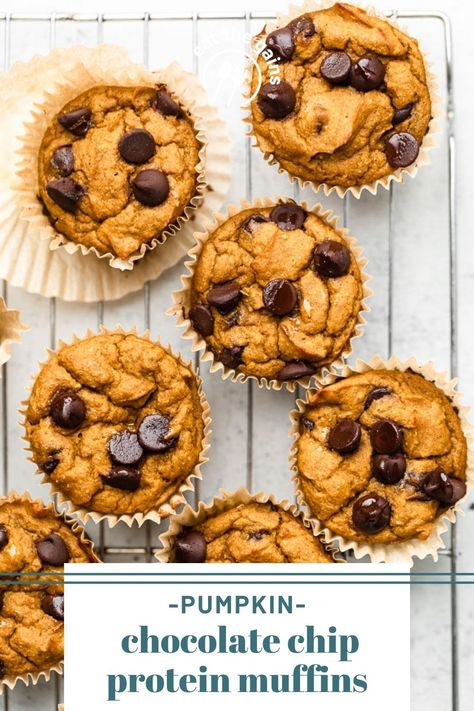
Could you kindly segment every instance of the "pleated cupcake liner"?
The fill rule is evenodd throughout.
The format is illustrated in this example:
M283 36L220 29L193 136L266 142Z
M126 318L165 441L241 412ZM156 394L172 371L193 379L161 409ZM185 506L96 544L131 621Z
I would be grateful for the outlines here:
M105 520L111 529L121 521L131 528L136 523L140 528L147 520L158 524L163 520L174 514L179 507L186 502L186 492L194 492L196 480L202 480L202 467L208 460L208 453L210 448L211 428L211 409L203 390L201 377L195 372L191 362L184 361L180 354L174 353L170 347L163 346L159 340L152 337L150 331L146 330L143 334L137 334L137 328L125 329L118 325L115 329L108 329L102 326L99 331L88 330L84 337L73 336L70 344L60 340L55 350L48 349L48 358L39 364L38 374L34 375L30 392L37 376L46 363L65 347L76 344L87 338L97 335L111 335L115 334L134 335L158 345L179 362L180 365L190 370L196 380L203 424L203 431L198 461L193 469L177 488L167 501L146 512L138 512L118 515L94 511L85 507L75 505L34 462L33 452L26 434L27 410L29 398L23 402L20 412L22 418L20 423L25 433L22 438L27 444L26 450L31 454L29 458L36 466L36 474L41 475L43 484L49 484L50 496L54 497L58 504L66 509L69 514L76 517L85 525L89 519L97 524Z
M300 418L321 389L341 379L373 370L394 370L402 372L411 371L420 375L440 389L447 397L457 412L467 445L466 483L469 491L474 485L474 440L472 426L468 418L470 409L463 404L461 395L456 388L458 379L449 379L447 372L437 372L433 363L421 364L413 357L403 361L394 356L387 360L377 355L367 361L359 360L352 366L345 365L340 374L329 374L319 380L316 387L305 392L305 398L296 400L296 408L290 412L291 427L290 432L293 442L290 453L290 465L294 475L295 491L297 500L314 524L317 531L323 534L328 542L337 546L343 552L351 551L357 560L369 555L372 563L392 563L413 565L415 557L421 560L431 555L434 561L438 561L438 552L447 547L442 537L449 529L449 525L454 523L458 514L463 514L462 505L465 497L441 514L434 523L432 532L427 539L413 539L393 544L371 544L369 540L362 542L354 541L339 535L332 531L316 516L307 503L300 487L297 460Z
M253 128L252 112L249 101L252 96L251 85L254 63L250 60L245 71L244 97L246 101L243 106L245 113L244 121L248 126L247 134L250 138L251 146L259 150L268 164L277 167L278 174L285 173L291 183L299 186L302 190L309 186L315 192L322 190L327 197L334 192L341 198L350 193L354 198L359 199L365 190L375 196L379 188L389 190L392 182L402 184L407 176L414 178L419 168L431 163L431 150L437 146L436 136L440 131L439 121L444 112L437 78L433 70L433 63L426 60L427 53L420 47L425 67L426 79L431 101L431 118L416 159L411 165L404 168L398 168L388 175L366 184L347 187L327 184L323 182L315 182L293 175L283 167L272 151L267 151L259 146L259 137ZM286 12L278 15L276 20L268 22L260 34L254 38L254 42L275 29L285 26L294 19L306 13L327 9L338 3L334 0L306 0L300 5L291 4ZM409 36L412 35L393 17L388 17L376 8L356 2L350 3L368 14L384 20Z
M5 110L0 121L4 148L0 158L0 277L31 292L72 301L90 302L120 298L141 288L145 282L155 279L179 261L193 242L192 233L221 206L227 192L230 180L229 142L226 127L193 74L186 72L176 63L156 72L151 72L132 62L124 48L104 44L93 49L80 46L54 50L46 56L37 56L27 63L16 63L10 71L2 74ZM48 123L64 104L85 90L101 83L129 86L167 84L172 92L183 99L193 119L200 144L196 192L184 214L158 238L127 260L120 260L111 254L105 255L76 243L55 232L37 197L38 190L36 169L38 150ZM19 127L24 124L24 134L18 137Z
M183 328L182 338L192 341L191 350L198 353L201 362L210 364L210 373L219 372L223 380L229 379L233 382L245 383L249 380L255 381L259 388L279 390L284 386L293 393L297 386L308 387L314 377L329 372L334 372L341 368L352 352L354 341L362 336L366 322L366 315L371 311L366 302L374 293L367 284L373 277L365 271L368 261L363 255L363 251L355 237L349 235L349 230L337 226L338 217L318 203L311 207L304 201L297 202L308 212L313 213L333 229L347 244L356 260L359 267L363 291L359 314L352 334L339 357L327 366L322 366L313 375L289 381L282 381L249 375L228 367L218 360L201 335L196 331L187 315L191 306L191 293L194 274L198 260L204 245L212 233L233 216L244 210L252 208L257 209L274 205L281 201L288 201L293 199L283 196L278 196L274 198L266 197L252 201L242 200L240 205L229 205L224 213L216 213L213 223L203 232L195 232L195 244L188 253L189 260L184 263L187 271L181 278L182 288L172 294L172 306L167 313L176 317L178 327Z
M332 544L328 544L321 533L317 531L312 520L293 503L286 499L280 500L273 495L262 492L251 494L247 488L242 487L233 493L220 489L220 494L207 503L200 501L196 510L188 503L182 511L171 519L169 527L159 538L162 548L155 553L155 558L161 563L168 563L173 562L174 543L184 529L198 525L211 516L217 515L231 508L237 507L241 504L258 503L269 503L282 509L303 522L306 528L310 529L326 551L331 556L335 562L345 562L336 546Z
M7 362L11 357L11 348L12 344L21 342L21 333L29 329L27 326L22 324L20 318L20 311L8 308L3 298L0 296L0 366Z

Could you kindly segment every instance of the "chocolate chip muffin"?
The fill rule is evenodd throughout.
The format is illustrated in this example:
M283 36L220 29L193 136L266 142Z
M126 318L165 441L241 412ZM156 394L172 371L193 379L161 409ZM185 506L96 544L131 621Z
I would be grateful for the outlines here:
M280 507L269 502L265 503L251 502L232 507L220 513L212 514L201 523L194 527L186 529L175 539L171 562L186 563L322 563L334 563L333 557L327 553L320 540L314 536L310 528L306 527L302 520Z
M466 494L466 441L457 412L445 394L433 383L412 371L370 370L364 373L343 378L309 396L309 402L299 420L299 437L297 441L297 467L299 488L314 515L331 531L348 539L372 543L393 544L415 539L425 540L429 537L440 515L459 501Z
M247 375L281 381L305 378L338 358L347 348L356 328L363 292L361 275L356 258L341 233L321 217L292 202L281 202L276 205L246 209L230 217L207 238L199 255L193 276L188 316L194 328L205 340L217 359L227 367Z
M263 153L273 155L280 165L292 175L317 184L347 188L369 184L415 162L431 118L431 103L423 58L416 41L388 22L349 4L335 3L332 7L307 13L269 33L264 31L256 38L255 47L262 76L262 86L254 67L251 86L253 95L257 92L251 106L253 131Z
M59 349L42 368L33 386L26 413L26 434L36 463L51 482L53 489L59 491L67 501L88 511L117 516L156 511L175 494L200 461L204 428L203 413L198 382L192 370L160 345L135 335L118 332L91 336Z
M74 242L96 250L100 254L112 254L125 260L140 252L142 246L161 236L164 231L182 215L196 192L199 144L191 117L164 85L135 87L95 86L66 104L53 119L46 130L39 152L38 167L39 195L55 230Z
M85 563L98 561L91 546L78 526L69 524L50 507L46 507L40 501L31 501L25 497L11 496L0 500L0 570L3 574L0 578L0 679L10 679L30 673L35 674L49 669L62 661L64 641L64 597L61 574L65 563ZM36 573L34 577L26 576L28 572ZM40 576L43 571L50 575ZM49 574L58 572L58 577Z

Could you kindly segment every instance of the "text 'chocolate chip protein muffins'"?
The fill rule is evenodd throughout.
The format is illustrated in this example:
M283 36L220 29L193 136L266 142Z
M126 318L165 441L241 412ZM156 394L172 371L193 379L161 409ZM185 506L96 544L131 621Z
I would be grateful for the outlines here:
M224 375L242 380L250 376L267 386L281 387L282 382L293 388L296 382L307 384L311 376L348 354L352 337L358 334L364 321L361 312L366 309L363 299L370 294L365 285L367 278L360 270L367 262L360 259L361 251L343 229L339 230L331 213L322 213L318 205L311 210L285 198L275 203L268 199L240 209L231 206L226 217L218 221L208 234L198 235L196 248L189 254L196 261L187 264L191 274L183 279L184 290L174 295L175 307L179 322L187 325L186 337L194 337L196 348L206 349L203 359L215 359L214 369L224 367Z
M65 563L84 563L97 562L92 545L77 522L73 522L57 514L52 506L45 506L41 501L33 501L26 495L11 494L0 501L0 684L7 684L11 689L20 678L26 683L36 683L41 676L48 678L52 670L60 672L64 649L64 612L63 567Z
M42 140L38 158L38 182L39 196L56 232L72 242L93 250L99 255L112 255L124 261L143 253L144 246L161 241L174 230L196 194L200 146L191 116L165 86L100 86L92 87L67 103L51 120Z
M173 512L183 500L182 492L192 488L191 479L200 476L199 466L206 458L209 409L201 390L200 381L189 366L149 337L121 331L109 332L104 330L100 335L91 335L70 345L61 344L57 351L52 353L35 380L27 406L25 422L26 435L34 460L55 493L83 520L106 518L112 526L120 519L130 525L135 520L141 525L145 519L159 520Z
M160 562L174 563L335 563L334 551L325 547L321 539L315 535L311 525L296 507L287 501L277 502L274 498L261 494L252 495L243 487L233 494L227 494L222 498L216 498L208 504L201 502L197 511L189 505L179 514L172 518L169 530L160 537L163 547L156 557Z
M453 520L456 505L466 494L468 472L467 461L467 442L464 430L467 426L456 404L453 385L438 378L430 366L415 372L408 368L389 369L381 364L377 369L364 367L362 372L350 374L309 393L306 402L299 402L300 413L295 419L294 433L297 439L294 452L298 491L313 515L337 540L343 538L345 549L353 546L360 555L373 553L376 560L434 554L442 542L439 534L447 529L441 519Z
M341 196L349 188L358 197L363 186L375 193L378 180L386 186L394 176L399 180L406 168L413 175L417 165L427 162L426 152L433 142L427 137L433 113L430 81L418 43L390 22L352 5L337 3L327 7L307 3L305 13L288 21L280 19L272 31L265 30L255 38L253 47L261 74L253 67L250 87L252 132L265 156L293 176L316 187L324 185L327 193L334 187ZM423 155L419 156L423 144Z

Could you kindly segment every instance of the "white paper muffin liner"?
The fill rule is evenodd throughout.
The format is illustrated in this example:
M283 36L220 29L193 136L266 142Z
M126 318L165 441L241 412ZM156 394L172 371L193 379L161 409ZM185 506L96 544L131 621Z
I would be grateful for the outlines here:
M33 384L39 372L49 359L65 347L79 342L95 335L109 335L113 334L134 335L161 346L182 365L190 370L196 378L198 387L198 393L202 410L203 432L199 457L197 464L167 501L156 508L145 513L141 512L118 515L102 513L74 505L58 487L36 465L36 473L43 477L41 483L49 484L50 496L54 497L58 506L64 507L68 513L75 516L85 525L89 519L97 524L106 520L111 529L121 521L131 528L135 523L140 527L147 521L152 521L158 524L171 515L186 501L185 493L195 491L195 480L202 480L202 465L208 461L208 452L210 448L211 426L210 406L204 393L200 376L195 372L191 362L184 361L180 354L175 354L169 346L163 346L159 340L151 337L151 333L147 330L142 334L138 334L136 328L127 330L118 325L115 329L108 329L102 326L99 332L88 330L84 337L73 336L70 344L60 340L55 350L48 349L48 358L39 365L38 373L33 376ZM21 414L22 418L21 424L25 432L23 438L27 445L26 450L32 455L32 450L26 435L27 399L22 404ZM30 461L34 462L33 455L29 456Z
M50 502L46 505L43 501L36 499L34 501L28 491L20 494L13 490L4 497L0 497L0 503L17 501L21 501L29 503L38 504L54 512L56 516L64 521L79 538L83 547L87 550L92 562L101 562L94 550L94 543L87 537L84 529L78 521L57 510L54 504ZM19 681L23 682L26 686L35 685L41 680L49 681L54 671L61 676L63 673L63 662L59 663L39 672L31 672L17 676L5 676L0 681L0 695L2 694L5 687L8 687L11 691Z
M345 562L339 554L337 547L332 544L327 544L321 532L317 531L313 521L293 503L288 500L279 500L273 495L269 495L262 492L251 494L245 486L232 493L221 488L220 494L207 503L200 501L197 510L188 503L181 512L173 517L168 528L159 538L162 548L155 553L155 558L161 563L174 562L171 560L175 541L184 528L196 526L211 516L216 515L236 506L253 502L260 503L270 503L281 508L303 522L306 527L312 530L316 538L318 538L328 554L332 556L334 562Z
M20 314L18 310L8 308L3 298L0 296L0 366L7 362L11 357L11 347L13 343L20 343L22 332L28 330L28 327L22 324L20 320Z
M367 322L365 317L370 310L365 301L374 294L367 284L373 277L365 271L368 261L363 255L363 250L353 236L349 235L348 229L337 226L338 217L330 210L326 210L319 204L310 207L304 200L298 202L307 212L311 212L331 226L347 243L359 266L363 291L360 309L353 333L339 357L329 365L323 366L313 375L289 381L280 381L246 374L227 367L215 357L214 353L209 349L205 340L193 327L192 323L186 316L191 305L191 293L194 271L203 246L211 234L227 220L243 210L254 208L268 207L276 204L280 201L293 201L290 197L276 196L274 199L267 197L249 202L241 199L241 205L229 205L225 213L216 213L213 225L208 225L206 232L195 232L195 243L188 253L189 260L184 265L188 272L181 277L182 288L172 294L173 305L167 313L176 316L178 326L185 329L181 336L192 341L192 352L199 352L200 362L210 362L210 373L220 371L223 381L229 378L234 382L244 383L249 379L257 382L260 388L279 390L284 386L291 392L295 391L297 384L307 388L315 376L334 371L343 366L346 360L352 353L354 341L361 336Z
M323 387L343 378L373 370L395 370L403 372L409 370L421 375L427 380L435 384L448 398L457 412L467 444L466 482L468 490L474 486L474 442L472 426L468 419L469 408L462 404L462 396L456 389L457 379L449 379L447 372L437 372L432 362L420 365L414 357L402 362L395 355L386 360L377 355L367 362L359 359L353 367L345 365L340 374L330 374L319 380L316 388L306 391L305 398L296 400L296 407L290 414L291 426L290 435L293 439L290 455L290 465L294 475L297 502L304 508L306 514L314 523L317 531L323 533L328 542L338 546L342 553L351 550L357 560L368 555L373 563L397 563L413 565L415 558L423 559L430 555L437 561L439 550L446 548L442 535L448 531L449 525L455 522L457 514L463 513L462 506L465 497L440 515L434 524L432 532L426 540L414 539L400 543L384 545L353 541L336 534L319 521L307 504L300 488L297 465L297 444L299 436L299 419L314 395Z
M418 156L412 164L405 168L398 168L388 175L364 185L347 187L330 185L307 180L291 174L281 166L278 160L273 153L260 149L257 135L254 131L250 104L246 102L243 107L246 112L244 119L249 128L247 135L250 136L251 146L261 151L265 160L271 165L277 166L278 173L285 173L291 183L296 184L302 189L309 186L316 192L321 188L327 197L334 192L341 198L348 193L358 199L365 190L375 195L379 187L389 189L392 182L399 183L404 183L407 176L414 178L420 167L431 163L430 152L437 144L435 136L440 130L438 119L443 115L442 101L438 93L439 86L433 70L433 63L426 60L427 54L420 45L420 51L423 57L426 74L426 81L430 95L431 103L431 119L421 145ZM329 8L338 3L336 0L305 0L301 5L291 4L286 12L278 15L276 19L267 23L261 34L267 34L275 29L286 25L292 20L306 13ZM397 21L395 16L389 17L372 6L368 6L358 2L351 2L350 4L389 23L409 36L412 35ZM254 64L250 61L246 69L244 96L247 102L251 95L251 81Z
M216 109L210 106L205 90L198 84L195 76L184 71L175 63L162 70L151 72L132 62L124 48L102 45L93 49L80 46L54 50L46 56L37 56L27 63L16 63L10 71L2 74L2 97L5 110L0 121L2 132L2 148L0 158L0 277L31 292L71 300L87 302L116 299L141 288L145 282L158 278L161 273L178 262L193 243L192 233L221 206L229 187L229 143L225 124L219 119ZM72 242L54 231L37 198L37 155L44 131L52 117L68 101L90 87L98 84L139 85L165 83L185 103L191 114L202 146L199 156L199 180L196 193L178 227L166 231L174 236L155 249L162 237L143 247L137 255L123 263L111 255L96 255L93 250ZM17 175L18 171L23 174L20 181Z

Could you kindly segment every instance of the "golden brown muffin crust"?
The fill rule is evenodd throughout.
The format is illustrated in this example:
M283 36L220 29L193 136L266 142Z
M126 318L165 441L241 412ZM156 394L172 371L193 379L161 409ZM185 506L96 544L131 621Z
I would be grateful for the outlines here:
M421 376L409 371L371 370L365 373L341 379L321 390L312 397L301 418L297 446L297 464L300 487L311 510L330 530L349 539L374 543L390 544L416 538L425 539L429 536L439 515L446 509L446 505L425 495L422 489L422 481L427 474L440 467L450 476L465 481L467 448L459 418L448 399L441 390ZM374 449L370 435L371 429L378 421L388 419L400 426L403 433L402 448L406 461L406 471L402 479L394 484L381 483L373 474ZM389 524L379 532L368 535L354 527L353 508L355 503L370 492L379 495L390 501L391 515ZM328 447L328 436L332 428L345 417L357 422L361 425L360 445L351 453L343 454ZM371 402L366 399L378 388L386 388L389 392Z
M42 368L34 384L27 408L26 430L35 462L46 471L51 459L58 461L50 475L52 483L76 506L103 513L120 515L147 512L158 507L172 496L198 463L203 438L203 416L197 380L192 371L160 345L136 336L116 333L93 336L61 349ZM113 467L107 447L112 436L125 430L136 433L144 418L158 413L168 419L171 436L178 438L172 447L161 453L145 452L137 466L140 476L139 487L134 491L122 490L105 483L102 477ZM71 391L80 397L86 408L86 418L78 428L68 430L58 426L49 413L55 394L62 391Z
M396 168L387 161L386 141L393 133L410 133L420 145L427 131L431 115L431 104L423 59L416 41L386 21L368 14L360 8L337 2L330 8L308 13L303 17L313 22L313 34L303 31L293 31L294 51L290 61L278 62L278 77L292 86L296 94L295 109L282 119L268 118L262 111L257 97L252 103L252 118L254 131L261 150L272 154L290 174L318 183L347 187L368 184L393 172ZM321 66L327 56L335 51L344 51L355 65L362 57L377 57L385 67L384 81L377 89L366 91L357 90L348 84L349 80L340 84L331 83L321 75ZM263 84L269 82L275 71L260 53L258 61L263 77ZM395 112L412 104L410 115L398 123L394 121ZM258 76L254 68L252 80L252 93L258 89ZM267 37L264 31L257 39Z
M337 359L344 350L353 334L361 307L362 285L359 266L347 243L335 230L318 216L295 205L306 216L300 229L282 229L270 218L274 207L266 207L246 209L230 218L210 235L203 247L196 266L192 283L191 305L202 304L212 313L213 332L206 340L218 359L228 365L222 354L240 351L235 367L241 372L259 377L278 378L286 364L302 361L314 370ZM344 245L348 251L348 270L343 276L327 277L318 273L314 264L314 252L317 245L330 240ZM265 307L263 296L266 285L274 279L288 280L297 291L297 303L290 313L280 316ZM228 282L237 282L242 290L238 306L224 314L208 302L209 292L215 287ZM250 229L244 225L252 215L264 216L265 222L252 221Z
M157 92L156 87L135 87L95 86L66 104L48 126L40 148L38 163L39 195L45 206L55 230L74 242L97 249L100 254L111 253L125 260L137 252L143 243L148 243L160 234L181 215L195 193L199 145L191 119L184 111L181 116L165 115L153 107ZM47 189L48 183L62 176L51 162L55 150L65 146L72 146L74 170L66 175L85 190L73 213L64 209L49 196ZM145 206L133 195L132 184L138 174L147 169L156 169L165 173L169 184L169 196L158 206ZM137 165L126 162L119 153L119 141L126 132L142 128L152 135L156 145L156 152L151 158ZM85 135L75 135L60 124L57 118L81 108L88 108L92 112L90 127Z
M0 679L43 671L56 665L63 659L63 615L48 614L53 610L44 603L52 599L64 610L62 580L63 564L52 564L41 547L45 540L52 541L53 554L57 548L54 537L59 537L66 548L63 562L82 563L96 562L90 544L81 538L81 529L76 531L50 508L40 502L9 498L0 500L0 573L23 573L17 577L0 577ZM27 572L48 574L32 578L25 576ZM51 557L51 547L47 551ZM42 549L43 557L39 556ZM58 576L50 575L57 572Z
M16 676L45 671L58 664L63 660L64 652L64 624L44 612L41 606L44 593L31 591L27 592L9 592L0 593L2 597L2 608L0 614L0 676Z
M86 563L92 561L89 545L82 542L79 534L50 508L37 501L29 502L19 498L18 500L0 500L0 525L2 532L0 545L3 545L5 535L9 541L0 548L0 573L22 573L29 572L38 573L44 570L49 573L56 572L61 573L64 566L53 566L45 564L40 558L35 543L53 534L59 535L66 546L68 554L68 563ZM62 586L56 584L57 578L50 575L41 578L35 578L36 582L34 589L39 589L52 593L62 590ZM0 577L0 589L13 590L12 585L3 585ZM24 586L17 585L15 589L24 590ZM34 588L29 584L28 591Z
M321 542L301 520L285 510L270 503L253 503L241 504L216 515L212 515L193 529L203 534L207 544L207 552L206 563L282 563L335 562L325 550Z

